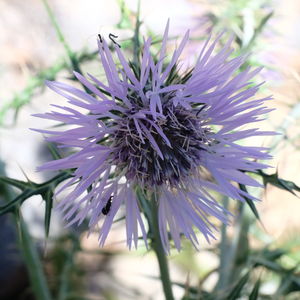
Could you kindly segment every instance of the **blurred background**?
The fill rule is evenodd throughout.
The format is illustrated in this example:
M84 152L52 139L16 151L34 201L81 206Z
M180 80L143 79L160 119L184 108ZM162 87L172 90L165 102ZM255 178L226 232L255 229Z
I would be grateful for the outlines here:
M35 168L52 157L41 135L29 130L29 128L49 128L53 123L35 118L30 114L50 111L50 103L63 104L65 100L44 87L44 79L69 80L72 68L70 53L79 61L81 69L101 78L102 69L96 55L96 41L98 33L106 36L110 33L115 34L129 56L138 4L133 0L120 1L114 0L49 0L48 4L59 28L59 33L43 0L0 0L0 157L2 174L23 181L43 182L55 174L37 173ZM300 166L300 1L235 0L210 1L184 0L140 0L141 36L152 35L159 39L169 17L171 21L171 34L170 49L175 46L186 29L191 29L191 40L182 57L187 67L192 65L205 37L212 28L217 32L225 28L236 35L235 46L237 53L252 52L249 64L255 66L264 66L260 80L266 81L261 91L262 95L273 95L274 101L267 104L276 109L261 126L282 133L270 139L257 141L261 145L271 147L273 169L268 172L300 186L299 170ZM86 227L65 229L58 211L52 213L49 238L45 241L44 225L45 203L40 196L33 196L22 204L21 213L37 246L53 299L85 299L89 300L116 299L163 299L155 256L142 246L136 251L127 251L124 241L124 225L118 223L113 229L104 249L98 248L97 233L86 236ZM260 257L261 261L250 266L259 267L251 276L251 283L242 286L245 291L253 291L256 278L260 278L260 296L256 299L268 299L276 294L275 299L300 299L300 279L299 275L300 251L300 201L297 195L269 183L263 191L252 191L263 200L255 205L262 221L257 221L250 210L245 212L247 219L247 226L234 219L232 223L239 225L227 229L228 243L245 229L246 239L234 253L241 275L255 257ZM175 299L211 299L204 293L199 293L199 289L207 292L220 289L217 283L221 276L216 270L220 267L220 246L218 241L210 246L203 242L201 251L195 252L187 242L182 253L172 252L170 260ZM10 213L0 217L0 299L35 299L18 244L18 225ZM0 191L4 202L19 191L2 185ZM262 263L263 253L267 253L269 261ZM241 293L237 299L249 299ZM195 287L197 293L192 292L190 287Z

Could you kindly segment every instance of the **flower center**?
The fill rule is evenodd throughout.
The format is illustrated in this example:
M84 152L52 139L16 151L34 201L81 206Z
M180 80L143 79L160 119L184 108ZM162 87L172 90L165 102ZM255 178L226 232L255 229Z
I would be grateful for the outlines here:
M175 107L174 105L168 104L163 106L163 114L165 118L160 116L155 121L151 115L135 118L139 113L134 110L129 111L127 117L120 120L118 124L118 128L112 136L113 143L114 163L120 171L126 169L126 176L128 180L133 180L140 184L148 186L167 184L174 186L178 184L182 179L188 176L196 167L200 165L201 155L201 151L205 151L203 147L207 142L207 134L209 130L201 125L201 121L197 114L197 110L187 110L179 105Z

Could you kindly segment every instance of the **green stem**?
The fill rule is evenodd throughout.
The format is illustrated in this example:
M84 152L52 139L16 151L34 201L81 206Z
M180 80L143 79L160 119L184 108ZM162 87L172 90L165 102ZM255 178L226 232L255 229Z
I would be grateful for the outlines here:
M63 34L60 28L53 12L49 5L48 1L46 0L42 0L50 20L56 32L56 34L59 40L63 46L68 57L70 61L73 71L75 71L81 74L82 74L78 59L75 52L72 51ZM91 92L83 85L82 85L86 92L89 93Z
M59 40L63 46L65 50L67 55L73 64L74 62L74 54L70 47L66 41L62 32L59 26L52 10L49 5L48 1L46 0L42 0L42 2L43 2L48 15L51 22L54 28L56 33Z
M229 268L228 251L227 227L227 225L223 223L221 227L221 232L220 251L220 256L219 275L219 279L215 288L215 290L221 291L226 285L226 281L228 277ZM229 201L228 197L224 196L223 201L223 205L226 210L228 207Z
M148 225L152 224L152 228L150 228L152 233L152 237L151 246L155 253L158 261L160 272L160 276L166 300L174 300L169 273L168 264L164 249L161 241L158 222L158 215L157 202L153 196L150 202L151 202L151 208L152 222Z
M43 269L37 250L31 237L28 231L27 226L20 216L20 243L24 258L25 263L27 267L32 287L35 294L37 300L50 300L51 298L50 294Z
M73 258L75 255L75 245L73 239L71 240L72 244L71 249L68 249L65 254L66 254L65 262L63 267L62 270L60 278L60 285L58 295L58 300L64 300L68 299L68 295L70 291L70 285L68 280L71 276L71 272L73 263Z
M140 0L138 0L138 4L137 13L136 19L135 30L133 38L134 53L133 54L134 60L134 65L136 66L138 65L139 57L140 48L139 35L139 31L141 23L140 20Z

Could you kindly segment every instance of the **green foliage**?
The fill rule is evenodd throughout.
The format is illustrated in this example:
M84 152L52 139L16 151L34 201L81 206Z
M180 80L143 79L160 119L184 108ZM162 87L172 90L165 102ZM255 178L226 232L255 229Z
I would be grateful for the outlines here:
M294 182L286 180L283 179L278 177L278 173L277 172L273 174L269 175L265 173L261 170L260 171L259 169L258 174L262 176L264 185L270 184L279 188L287 191L291 193L296 196L297 196L295 192L295 191L300 192L300 187L295 184Z
M43 89L45 80L55 80L59 72L66 69L71 71L71 66L63 59L59 59L54 65L50 67L40 71L34 76L29 79L25 88L20 92L15 94L13 98L0 107L0 125L7 125L3 122L5 121L5 117L8 112L13 111L15 116L15 122L18 115L19 110L25 105L29 104L34 96ZM81 63L92 60L96 57L97 52L88 52L84 51L76 55L76 56L79 63Z
M29 233L27 226L21 217L18 219L20 231L19 230L20 238L20 246L22 250L24 258L25 263L26 263L29 274L31 280L32 288L38 300L51 300L50 292L49 291L43 269L37 250Z
M72 234L70 233L59 238L57 243L55 247L48 256L48 260L52 267L49 276L52 280L51 279L52 285L51 284L52 292L57 300L73 299L75 296L79 298L84 296L82 295L83 289L83 280L84 272L80 265L76 260L78 253L82 250L80 244L77 234Z
M16 206L14 210L13 219L15 223L18 230L19 238L19 246L21 250L24 260L24 262L27 267L28 273L30 280L33 292L37 300L51 300L51 296L48 287L42 264L35 244L28 230L27 225L23 219L18 206ZM4 180L0 181L0 196L4 198L4 202L10 202L14 195L13 191L9 187L10 184L14 184L21 190L26 188L21 181L11 180L5 176L4 164L0 160L0 172L1 176Z
M233 287L230 293L227 298L229 300L234 300L238 299L242 292L244 287L248 281L249 280L250 272L247 272Z
M249 296L249 300L257 300L259 295L259 291L261 283L260 277L256 282Z
M260 219L259 214L257 210L253 201L254 200L249 199L248 197L244 197L244 198L246 202L249 206L254 215L258 220ZM242 184L239 184L240 190L245 191L243 192L247 192L246 186Z
M21 194L20 194L10 201L4 205L0 206L0 216L9 212L13 212L26 200L35 195L40 195L46 203L45 216L45 228L46 236L48 236L50 223L51 214L53 197L53 189L61 182L71 177L70 173L62 172L55 176L51 179L45 182L40 184L32 182L28 182L17 180L3 176L0 176L0 182L16 187L21 190Z

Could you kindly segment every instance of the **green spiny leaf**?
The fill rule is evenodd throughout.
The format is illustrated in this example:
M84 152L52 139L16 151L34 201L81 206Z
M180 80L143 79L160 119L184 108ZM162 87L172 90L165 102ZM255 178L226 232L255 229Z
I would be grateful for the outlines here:
M260 277L256 282L249 296L249 300L257 300L259 295L259 290L261 282Z
M4 214L9 212L13 212L17 205L21 205L24 201L34 195L41 195L44 199L43 195L44 195L49 191L50 191L61 182L66 179L71 177L71 174L64 172L55 176L49 180L43 183L39 184L33 183L34 182L26 183L26 184L30 186L25 189L24 189L22 193L8 203L2 206L0 206L0 216ZM13 179L12 182L14 181Z
M299 187L294 183L293 182L281 179L278 179L280 185L285 188L285 189L289 191L296 196L297 196L293 190L295 190L299 192L300 191L300 187Z
M296 266L286 271L281 277L281 282L276 292L276 295L286 295L295 291L300 291L300 277L297 273L298 266Z
M26 182L19 180L18 180L3 176L0 176L0 182L2 182L16 187L23 191L28 188L31 188L32 186L32 182Z
M244 287L248 280L250 275L250 271L248 271L237 283L232 289L230 294L229 295L226 299L229 300L233 300L238 299Z
M274 261L278 259L283 255L286 254L286 250L278 248L273 250L271 250L267 248L265 248L261 253L262 256L267 259L271 261Z
M43 198L45 201L45 218L44 222L45 230L45 234L46 238L48 237L50 228L51 216L52 209L53 205L53 191L49 189L45 194Z
M295 192L293 191L297 191L300 192L300 187L295 184L294 182L278 178L278 174L277 172L274 174L269 175L260 170L259 172L258 170L258 174L262 176L263 178L264 185L266 186L268 183L277 187L284 190L288 191L294 195L297 196Z
M260 217L255 205L253 201L249 198L245 196L243 196L246 201L246 202L257 219L260 220ZM240 189L245 192L247 192L247 190L245 186L246 185L240 184L239 185Z
M287 270L278 263L267 259L263 257L254 256L256 257L252 257L251 260L254 264L254 267L261 266L262 266L272 271L281 273L285 273Z
M25 200L33 195L34 195L30 189L26 189L25 191L12 200L6 204L0 207L0 216L1 216L9 212L14 212L16 206L21 205Z

